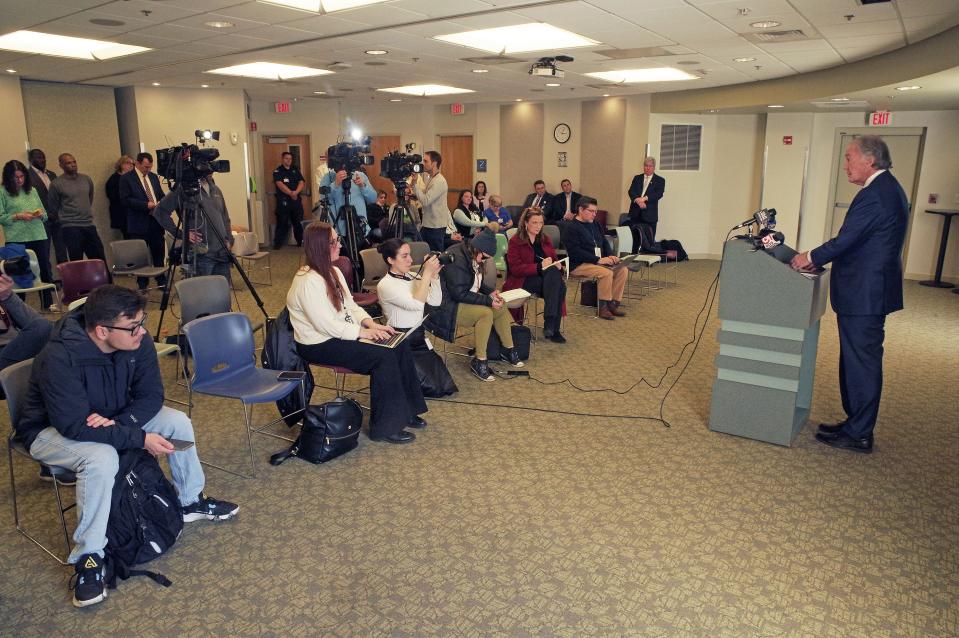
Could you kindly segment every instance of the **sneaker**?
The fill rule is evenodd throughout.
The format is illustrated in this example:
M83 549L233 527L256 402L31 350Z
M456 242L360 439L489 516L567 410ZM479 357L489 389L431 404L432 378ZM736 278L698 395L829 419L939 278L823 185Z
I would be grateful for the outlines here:
M74 486L76 483L76 476L74 472L62 471L57 475L57 480L60 485L69 486ZM54 478L48 466L41 466L39 476L40 480L47 482L52 482Z
M50 304L47 309L49 312L54 313L59 313L60 311L60 306L57 304Z
M515 367L524 367L524 363L521 359L515 347L513 348L502 348L500 358L504 361Z
M75 564L75 581L71 586L74 592L72 604L76 607L80 608L99 603L107 597L107 592L104 579L103 559L96 554L83 554Z
M495 377L490 370L488 365L488 361L479 359L474 357L470 363L470 370L476 377L483 381L494 381Z
M218 521L231 519L239 510L239 506L229 502L216 500L201 493L197 501L189 505L183 507L183 518L184 522L190 522L203 519Z

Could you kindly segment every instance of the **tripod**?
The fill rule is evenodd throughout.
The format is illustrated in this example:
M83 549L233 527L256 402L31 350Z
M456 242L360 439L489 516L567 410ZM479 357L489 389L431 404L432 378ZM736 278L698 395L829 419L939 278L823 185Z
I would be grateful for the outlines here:
M345 231L344 236L346 241L343 247L346 252L346 256L353 266L352 290L361 290L363 275L363 267L361 258L359 253L362 248L360 244L362 240L365 248L365 233L362 233L362 223L350 199L353 171L348 171L342 183L342 187L344 195L344 203L339 209L333 223L334 227L338 227L340 219L344 222ZM361 234L357 235L358 230Z
M397 195L397 202L391 209L387 228L384 234L384 238L403 238L408 232L413 241L422 241L420 232L415 223L411 207L409 201L408 186L405 181L394 182ZM411 232L406 229L406 218L408 217L412 226Z

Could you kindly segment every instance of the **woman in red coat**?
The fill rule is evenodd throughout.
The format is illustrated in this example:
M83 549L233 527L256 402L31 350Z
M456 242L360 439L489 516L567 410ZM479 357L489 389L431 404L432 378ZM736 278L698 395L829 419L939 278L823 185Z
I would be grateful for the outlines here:
M507 276L502 290L521 288L544 298L544 336L557 343L565 343L566 340L560 332L561 318L565 313L566 279L562 263L557 261L556 253L548 236L543 234L544 218L542 210L538 208L528 208L522 213L517 227L518 231L509 241L506 257L507 265ZM521 322L523 318L523 308L511 310L516 321Z

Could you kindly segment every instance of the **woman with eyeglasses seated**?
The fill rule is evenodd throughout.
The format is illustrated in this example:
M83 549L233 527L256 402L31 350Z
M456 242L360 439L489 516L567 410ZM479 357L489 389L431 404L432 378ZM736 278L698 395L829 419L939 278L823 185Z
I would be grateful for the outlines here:
M443 360L432 349L432 345L425 339L425 330L421 324L426 306L439 307L442 301L442 290L439 274L442 267L436 254L432 253L426 257L418 274L411 273L413 261L409 244L404 239L391 238L376 247L388 266L388 273L377 284L377 295L388 325L405 332L417 325L416 330L406 338L412 350L420 384L425 396L436 397L451 394L456 391L456 387Z
M507 263L507 277L503 286L503 291L522 288L543 298L544 302L544 336L557 343L565 343L566 339L560 332L561 320L565 312L566 283L562 263L557 260L557 255L549 237L542 232L545 221L543 211L538 208L528 208L522 213L517 227L519 231L509 240L506 257ZM523 319L523 307L511 311L518 322Z
M464 237L470 237L482 231L488 224L483 214L475 203L472 192L467 189L463 189L460 193L457 206L453 213L453 220L459 233Z
M440 275L443 299L439 309L429 315L426 327L438 337L450 343L454 343L457 325L474 328L475 344L475 355L470 364L471 372L483 381L492 381L496 378L489 369L487 358L487 347L491 331L495 329L502 345L501 358L512 366L520 367L524 365L513 345L510 316L503 300L495 289L484 282L485 262L491 260L496 251L496 241L495 232L488 228L472 238L450 248L447 253L454 260L442 269Z
M428 411L417 379L409 344L405 341L393 348L358 341L364 339L376 342L386 341L396 332L394 328L378 324L354 302L342 272L332 264L340 256L340 241L334 228L323 222L313 222L304 231L304 249L307 265L297 271L287 295L287 305L298 355L312 364L340 366L371 377L370 390L371 407L370 439L393 443L408 443L416 437L404 428L423 428L427 423L417 415Z
M491 206L484 211L484 215L489 222L495 222L499 224L499 231L504 233L509 229L513 227L513 221L510 213L506 208L502 206L502 198L497 195L492 195L489 200Z

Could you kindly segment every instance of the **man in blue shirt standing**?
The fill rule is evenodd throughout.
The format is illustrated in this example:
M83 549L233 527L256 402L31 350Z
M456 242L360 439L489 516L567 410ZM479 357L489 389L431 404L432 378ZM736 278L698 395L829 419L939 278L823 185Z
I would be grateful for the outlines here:
M340 215L340 209L346 203L343 185L348 176L346 170L340 170L335 172L331 170L321 178L319 184L320 188L325 186L330 188L329 197L331 212L335 221L337 232L342 237L346 237L346 217ZM355 209L358 217L363 220L364 225L368 225L366 205L374 203L377 197L376 190L370 185L368 177L361 170L353 173L352 182L350 186L349 202ZM366 229L358 229L354 230L358 240L362 240L366 234Z

